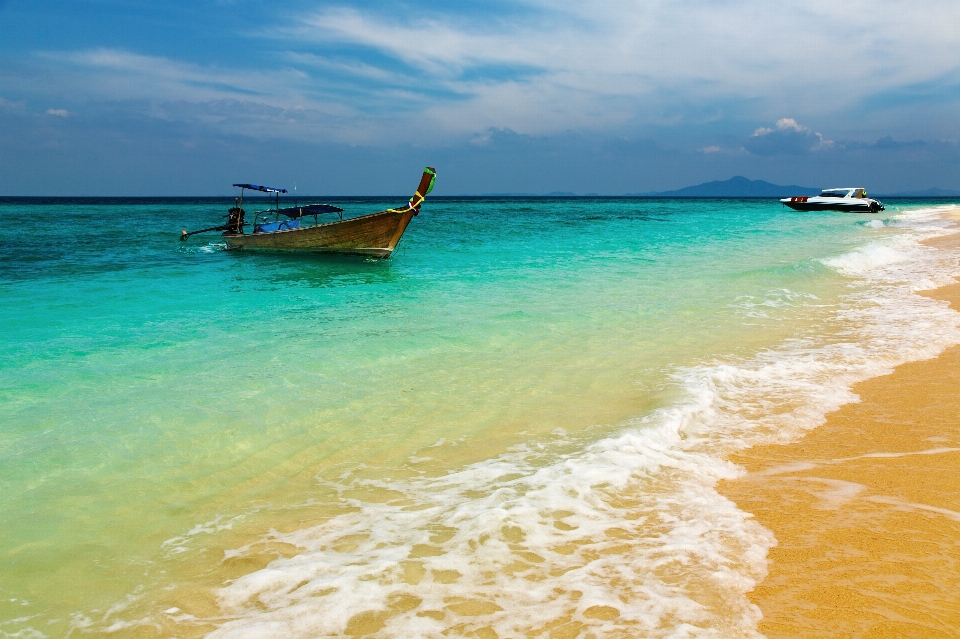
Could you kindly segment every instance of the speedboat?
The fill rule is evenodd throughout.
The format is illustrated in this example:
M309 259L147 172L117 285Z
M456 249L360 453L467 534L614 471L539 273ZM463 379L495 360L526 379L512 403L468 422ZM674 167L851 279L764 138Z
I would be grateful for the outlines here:
M784 198L779 200L785 205L793 209L801 211L822 211L826 210L862 213L873 213L884 210L884 206L880 201L868 198L864 188L834 188L825 190L816 196L803 196Z

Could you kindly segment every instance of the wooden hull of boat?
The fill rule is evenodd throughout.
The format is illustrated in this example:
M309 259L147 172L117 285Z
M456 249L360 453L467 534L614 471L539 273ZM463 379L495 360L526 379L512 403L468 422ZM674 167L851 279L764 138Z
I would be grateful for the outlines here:
M397 245L408 224L417 211L411 208L381 212L354 218L309 227L265 233L243 234L224 234L228 249L358 254L384 258L389 257Z

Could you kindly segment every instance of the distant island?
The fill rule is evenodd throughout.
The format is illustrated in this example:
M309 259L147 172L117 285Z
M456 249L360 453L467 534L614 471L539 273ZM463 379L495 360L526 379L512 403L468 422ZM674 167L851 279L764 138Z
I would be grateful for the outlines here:
M726 181L714 181L671 191L626 194L630 196L661 197L781 197L812 195L818 195L823 189L796 185L779 185L760 180L750 180L742 176L736 176ZM876 197L960 197L960 191L936 188L922 190L886 193L877 193ZM834 184L827 187L843 186Z
M795 196L809 196L819 194L823 189L796 185L779 185L761 180L751 180L742 176L736 176L724 181L713 181L670 191L657 191L637 193L626 193L621 197L674 197L678 198L691 197L775 198ZM960 197L960 191L944 189L934 187L929 189L888 193L876 193L876 197L930 198L935 197ZM582 195L571 192L557 191L539 195L532 193L488 193L479 197L601 197L596 192ZM836 187L841 185L834 184L827 187Z
M822 189L795 185L782 186L761 180L751 180L742 176L736 176L725 181L714 181L670 191L635 193L626 194L630 196L661 197L784 197L800 195L818 195Z
M930 188L930 189L914 191L900 192L878 195L878 197L915 197L919 198L936 197L956 197L960 196L960 191L956 190L943 189L939 188Z

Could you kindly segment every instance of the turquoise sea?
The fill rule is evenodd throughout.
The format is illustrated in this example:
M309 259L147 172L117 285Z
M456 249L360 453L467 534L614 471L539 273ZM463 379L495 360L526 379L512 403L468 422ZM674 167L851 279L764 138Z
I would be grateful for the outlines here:
M738 475L727 455L758 443L794 440L853 396L850 385L960 342L960 314L915 292L954 281L958 255L919 242L949 232L950 201L893 201L880 214L799 213L768 199L434 198L427 201L391 259L226 252L216 233L178 242L179 231L217 224L229 199L3 200L0 205L5 227L0 263L0 637L339 637L755 637L759 613L744 594L764 576L772 535L713 489L719 479ZM405 203L402 198L327 200L357 214Z

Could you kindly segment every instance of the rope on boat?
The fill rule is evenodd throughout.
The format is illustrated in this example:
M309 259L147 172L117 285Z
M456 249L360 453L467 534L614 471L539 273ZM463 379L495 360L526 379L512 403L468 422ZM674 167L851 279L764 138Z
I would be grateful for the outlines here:
M388 209L388 212L404 212L411 209L415 210L419 208L425 200L425 196L420 194L418 190L410 200L409 199L408 206L404 209Z
M425 200L425 198L433 189L436 178L436 173L434 169L430 167L425 167L424 171L424 175L430 175L431 178L425 190L425 193L421 194L419 190L423 185L423 180L414 195L409 201L406 209L388 209L388 212L405 212L412 209L416 215L419 211L419 208Z

